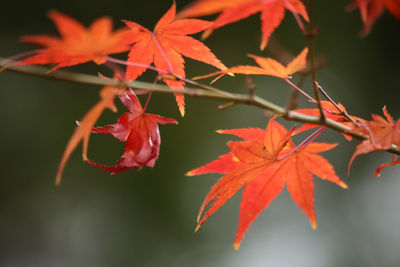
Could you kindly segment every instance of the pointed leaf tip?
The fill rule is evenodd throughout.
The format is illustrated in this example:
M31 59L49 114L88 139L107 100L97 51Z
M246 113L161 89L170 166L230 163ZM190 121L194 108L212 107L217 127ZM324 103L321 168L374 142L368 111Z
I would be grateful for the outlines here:
M314 231L315 230L317 229L317 222L315 221L310 221L311 225Z
M55 186L58 187L61 183L61 174L57 174L55 181Z
M238 251L240 247L240 243L239 242L235 242L233 245L233 249L236 251Z
M344 189L348 189L348 185L346 183L342 182L341 181L338 185Z
M201 224L198 224L195 229L195 233L198 231L201 226Z
M191 171L187 172L186 171L185 176L194 176L193 172Z
M185 110L184 106L180 106L182 107L179 107L179 110L182 117L186 116L185 115Z

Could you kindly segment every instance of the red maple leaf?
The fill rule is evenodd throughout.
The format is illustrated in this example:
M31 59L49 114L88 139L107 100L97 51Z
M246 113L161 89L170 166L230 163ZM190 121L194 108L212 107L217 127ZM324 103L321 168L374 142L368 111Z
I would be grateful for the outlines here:
M369 34L373 26L376 21L383 13L386 8L395 18L400 19L400 0L355 0L351 5L350 9L354 9L354 7L358 7L360 10L362 21L363 19L364 26L362 31L362 35L365 36Z
M133 91L129 90L120 96L120 100L130 112L129 113L125 113L119 118L117 123L110 125L93 129L92 132L97 133L107 134L111 135L120 141L125 143L125 152L115 166L102 166L88 159L87 162L94 166L112 173L119 173L134 168L147 166L149 167L153 167L159 155L159 151L161 140L158 124L177 124L177 121L173 119L163 117L159 115L146 113Z
M98 64L102 64L106 62L106 56L112 54L124 52L129 50L133 34L132 31L125 28L112 32L112 20L107 17L100 18L93 22L91 26L87 28L74 19L54 10L49 12L50 19L52 19L61 35L61 38L49 35L31 35L22 37L22 42L36 44L43 46L43 49L39 49L35 55L17 63L21 65L46 64L57 64L53 70L63 67L75 65L92 61Z
M239 223L233 248L237 249L250 225L262 211L268 207L270 203L282 190L286 186L292 198L309 219L312 226L316 228L316 218L314 208L313 178L312 174L316 175L322 179L333 182L346 189L346 184L336 175L334 169L328 161L317 154L332 149L336 144L316 143L310 143L305 147L296 150L291 138L294 130L288 131L273 119L269 123L265 131L258 129L243 129L219 131L220 133L233 134L245 139L245 141L233 142L228 143L231 152L204 166L189 172L188 175L196 175L209 172L217 172L225 174L211 189L204 200L199 213L197 229L216 211L244 185L240 208ZM211 203L211 207L207 210L205 216L201 217L205 208ZM224 164L229 167L225 169Z
M194 17L208 15L221 12L221 13L210 28L204 34L205 37L212 33L214 30L223 26L243 19L256 13L261 12L262 28L262 38L260 47L261 51L265 48L272 33L281 23L285 14L285 9L302 16L306 21L310 21L303 3L299 0L271 0L267 1L263 0L239 0L229 1L225 0L221 1L209 0L198 0L190 5L178 14L178 18L185 17Z
M100 91L101 100L88 111L79 123L78 127L75 130L66 147L64 152L57 172L56 181L56 185L59 185L61 182L62 174L66 164L70 156L80 142L83 140L83 151L82 155L84 160L88 159L87 158L87 153L90 134L94 125L105 109L108 108L115 112L118 111L114 104L114 98L118 93L119 89L112 87L105 87Z
M222 70L227 69L204 44L197 40L186 35L194 34L209 28L211 24L210 22L196 19L175 20L176 7L174 2L172 6L158 22L152 32L138 24L130 21L125 21L127 26L137 33L128 56L128 62L130 62L147 66L153 63L160 72L160 74L165 76L170 72L180 77L184 78L185 76L183 56L212 65ZM126 75L126 80L134 80L144 72L148 68L140 66L128 65ZM164 79L165 83L172 89L177 90L183 90L185 82L184 81L169 79ZM181 94L175 94L177 103L182 116L184 115L184 96Z
M375 151L379 151L386 150L392 147L392 145L396 145L400 149L400 120L395 122L384 106L383 111L385 118L381 116L373 114L371 115L373 120L367 122L364 126L356 130L356 132L360 132L370 137L363 141L357 146L355 151L350 160L349 165L349 170L354 160L358 155L365 154ZM376 176L380 176L380 171L389 165L395 165L400 163L400 160L394 160L390 163L381 165L375 172Z

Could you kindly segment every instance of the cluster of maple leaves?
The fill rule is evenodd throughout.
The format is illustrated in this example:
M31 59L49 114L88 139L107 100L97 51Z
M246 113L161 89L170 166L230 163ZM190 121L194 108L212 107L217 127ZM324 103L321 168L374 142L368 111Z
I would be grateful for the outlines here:
M87 28L75 20L57 11L50 11L49 16L56 26L61 36L38 35L24 36L21 41L43 46L15 64L22 65L49 64L54 66L51 71L91 61L108 66L113 70L115 80L134 81L149 68L157 72L157 79L161 79L173 90L180 113L184 117L185 109L184 95L178 92L184 89L185 83L184 56L213 66L220 70L205 76L222 76L226 74L268 75L289 81L292 75L306 68L308 51L307 47L286 66L271 58L249 55L259 66L236 66L228 68L201 42L189 36L201 32L205 38L218 28L261 12L261 51L265 48L273 31L280 25L287 9L295 16L299 28L304 31L303 19L307 24L310 20L305 5L299 0L197 0L177 14L175 2L151 31L134 22L124 21L126 27L113 31L112 21L107 17L99 18ZM317 226L314 204L314 192L313 175L336 184L343 188L348 187L336 174L331 164L319 154L334 148L336 144L319 143L313 142L327 127L318 125L306 124L297 129L287 130L272 117L265 129L253 128L217 131L218 133L238 136L244 140L227 142L230 151L213 161L186 174L191 176L207 173L220 173L224 175L211 189L204 200L199 213L197 229L216 211L239 190L243 188L238 227L234 244L237 249L250 225L256 218L286 186L293 200L307 216L313 228ZM65 150L58 170L56 184L60 183L63 170L71 154L79 144L83 141L83 158L92 165L112 173L118 173L134 168L153 167L158 157L161 140L158 124L177 124L176 120L145 112L151 95L150 93L144 108L132 89L105 87L100 91L100 99L79 122ZM348 115L345 107L330 100L319 102L326 118L336 121L349 128L349 132L361 134L369 138L358 145L350 161L349 168L356 156L378 150L400 148L400 119L396 123L384 107L384 118L373 114L371 122ZM103 166L90 160L87 155L90 133L109 134L125 144L125 151L114 166ZM355 0L349 8L359 8L364 25L362 32L366 36L371 30L372 26L386 8L395 18L400 18L400 0ZM116 112L115 97L119 99L128 110L114 124L103 127L94 128L96 122L106 108ZM293 143L292 136L314 128L318 128L297 146ZM321 111L316 108L295 110L302 114L319 116ZM400 164L400 158L393 157L392 162L381 165L376 171L377 176L386 166ZM213 22L189 18L209 15L220 13ZM127 61L116 59L109 55L129 51ZM115 64L126 65L126 70L119 69Z

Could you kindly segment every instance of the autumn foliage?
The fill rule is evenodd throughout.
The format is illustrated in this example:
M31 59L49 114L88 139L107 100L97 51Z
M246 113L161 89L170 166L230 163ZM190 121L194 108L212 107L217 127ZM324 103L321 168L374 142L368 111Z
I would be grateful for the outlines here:
M98 64L102 64L106 62L106 56L112 54L124 52L128 51L130 47L132 35L131 31L125 28L113 32L111 19L106 17L96 20L88 29L74 19L67 16L57 11L49 11L49 17L55 24L62 38L46 35L31 35L23 36L21 42L36 44L45 47L38 50L34 56L28 58L18 63L22 65L43 64L53 64L57 65L52 70L60 68L84 63L92 61Z
M63 171L72 153L82 141L83 145L82 157L89 164L113 174L123 172L130 169L153 168L159 156L161 141L159 125L178 124L176 120L147 112L152 86L149 82L147 101L142 105L134 88L128 88L128 83L139 79L146 70L154 71L154 84L161 79L174 95L181 117L185 114L185 93L187 84L200 89L191 95L212 97L229 102L227 106L243 103L272 111L275 115L258 128L218 130L220 134L235 135L243 140L227 142L230 151L207 164L186 173L190 176L217 172L223 176L210 190L201 205L196 231L214 213L239 191L243 188L238 227L233 248L238 249L247 231L252 223L286 187L292 199L306 216L314 230L317 226L314 204L314 177L329 181L343 188L348 187L336 174L334 168L325 157L319 154L335 148L337 144L323 143L314 141L329 128L338 131L349 141L355 138L361 140L349 162L349 169L357 156L375 151L387 151L393 154L392 161L377 167L375 173L378 177L384 168L400 164L400 120L395 121L384 106L382 115L372 115L372 121L349 114L345 107L331 98L319 84L316 78L316 63L312 42L316 32L309 14L311 6L306 7L301 0L197 0L177 13L175 2L157 22L153 30L148 30L136 22L124 20L125 27L115 30L109 17L98 18L88 27L54 9L48 14L61 36L41 35L22 36L22 42L40 45L39 49L10 58L2 67L32 65L49 65L51 71L92 61L110 68L114 78L100 77L105 82L117 82L118 86L106 86L100 90L100 100L77 122L77 126L65 149L56 176L56 185L60 184ZM297 26L309 44L288 63L284 64L271 57L250 54L256 65L242 65L226 67L203 42L189 36L201 32L204 39L219 28L244 19L259 12L261 19L261 51L268 46L271 35L287 15L293 15ZM216 77L213 82L228 74L239 80L243 74L251 82L251 75L273 76L285 82L301 95L292 97L290 107L280 109L255 95L249 84L249 95L239 96L187 79L184 57L213 66L219 70L205 75L198 74L197 78ZM363 24L362 35L370 34L373 25L386 9L396 18L400 19L400 0L356 0L348 5L348 9L359 9ZM124 152L114 166L104 166L98 163L103 160L87 158L90 134L107 134L124 144ZM119 116L115 123L102 127L95 124L106 109L117 113L115 101L120 101L128 111ZM308 93L292 81L294 75L311 76L314 94ZM288 130L277 122L279 116L289 121L296 120L302 123ZM298 109L296 104L304 96L311 107ZM209 21L192 18L217 14L213 21ZM111 57L112 54L127 53L126 60ZM291 139L295 136L303 140L296 143Z
M206 173L221 173L225 175L212 188L204 200L199 213L198 222L198 228L217 210L243 186L242 201L240 207L239 223L234 246L238 248L249 226L262 211L268 207L272 200L280 194L285 185L294 201L307 216L313 228L316 228L317 224L314 206L314 187L312 174L346 188L347 186L336 174L332 166L328 161L317 154L334 148L337 144L317 143L311 143L295 146L291 139L295 129L288 131L273 119L271 119L265 131L257 128L250 129L220 130L218 133L236 135L246 141L232 142L227 143L232 152L224 155L215 161L188 173L187 175L196 175ZM206 206L211 203L213 204L202 219L201 217Z
M194 34L210 28L211 23L207 21L193 19L175 20L176 8L174 3L169 11L159 20L155 27L153 33L136 23L125 20L126 25L134 32L137 33L132 41L133 44L128 55L128 62L139 63L143 66L128 65L126 72L126 80L134 80L145 71L147 66L153 63L161 75L169 74L173 74L183 78L185 77L184 62L182 55L214 66L222 70L227 69L202 42L186 35ZM178 80L164 79L166 83L171 89L180 90L184 88L185 83L182 79ZM184 105L184 95L176 93L176 100L180 111L183 117L185 112Z
M238 0L230 1L196 0L192 5L185 9L180 13L180 17L194 17L207 15L217 13L221 13L204 34L203 36L206 37L212 33L216 29L226 25L243 19L256 13L261 12L261 16L262 24L261 28L262 34L260 49L263 50L266 46L272 33L281 23L285 14L285 10L289 10L294 14L298 14L302 16L304 20L309 21L309 18L304 5L300 0L274 0L270 1L258 0Z

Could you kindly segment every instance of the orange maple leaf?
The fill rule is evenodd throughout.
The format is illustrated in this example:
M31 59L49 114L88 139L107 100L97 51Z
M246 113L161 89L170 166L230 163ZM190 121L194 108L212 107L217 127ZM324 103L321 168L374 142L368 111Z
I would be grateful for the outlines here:
M57 64L53 70L60 68L84 63L92 61L98 64L102 64L106 62L106 55L128 51L132 42L131 40L133 35L131 31L125 28L112 32L112 20L107 17L100 18L93 22L91 26L87 28L74 19L57 11L53 10L49 12L50 19L54 22L62 38L49 35L30 35L22 37L22 42L36 44L43 46L43 49L39 49L35 55L17 63L19 65L50 64Z
M223 26L243 19L256 13L261 12L262 28L262 38L260 47L261 51L265 48L272 33L281 23L285 14L285 9L302 16L307 21L309 21L309 17L303 4L300 0L272 0L268 1L262 0L236 0L232 1L222 0L217 1L213 0L198 0L190 5L178 14L178 18L185 17L194 17L207 15L222 12L214 22L212 26L205 32L204 37L206 37L211 34L214 30Z
M201 79L210 77L220 75L211 82L214 82L219 79L226 74L234 74L257 75L265 75L272 76L284 79L289 79L291 75L302 70L306 68L307 64L307 60L308 48L304 48L301 53L285 66L279 62L271 58L267 58L259 56L253 55L249 55L249 57L253 58L259 66L241 65L228 68L224 71L220 71L205 75L196 77L192 79Z
M351 5L350 9L354 9L354 7L358 7L360 9L361 17L363 21L364 25L362 32L363 37L367 35L371 32L372 27L376 21L383 13L386 8L395 18L400 19L400 0L355 0Z
M306 146L296 150L291 138L294 130L288 131L273 119L269 123L265 131L258 129L247 129L223 130L218 133L233 134L245 139L246 141L228 142L231 152L204 166L191 171L187 175L196 175L211 172L216 172L225 174L211 189L202 203L198 218L198 224L197 229L216 211L244 185L240 208L239 223L233 248L238 248L250 225L256 218L282 190L286 186L293 200L308 217L313 228L317 226L314 205L313 181L312 174L316 175L322 179L333 182L344 188L348 187L335 173L334 169L328 161L317 154L334 148L337 144L311 143ZM201 217L206 206L212 203L203 218ZM224 164L229 167L224 169Z
M55 185L59 185L61 183L62 175L63 171L68 160L70 156L80 142L83 140L83 151L82 156L85 161L87 160L87 154L89 139L92 129L98 119L106 108L109 108L114 112L118 111L114 104L114 99L117 94L118 89L113 87L105 87L100 91L101 100L88 111L79 123L68 143L63 154L57 173Z
M204 44L197 40L186 35L197 33L210 27L211 23L207 21L194 19L175 20L176 7L174 2L172 6L158 22L152 32L138 24L130 21L125 21L126 25L136 33L134 44L131 49L128 56L128 62L130 62L147 66L153 63L162 76L170 72L180 77L185 78L184 61L182 55L204 63L212 65L222 70L227 69ZM148 68L139 66L128 65L126 75L126 80L134 80L144 72ZM165 83L173 90L183 90L185 82L171 79L164 79ZM184 115L184 96L181 94L175 94L177 103L182 116Z
M392 145L396 145L400 149L400 120L395 122L384 106L383 111L385 118L381 116L373 114L371 116L373 120L367 122L364 126L356 130L356 132L360 132L370 137L363 141L357 146L355 151L350 160L349 165L349 170L354 160L358 155L365 154L375 151L379 151L386 150L392 147ZM395 165L400 163L400 160L394 160L390 163L381 165L375 172L376 176L380 176L380 171L389 165Z
M237 66L228 69L224 71L238 74L255 75L266 75L273 76L284 79L289 78L293 74L306 68L307 64L307 60L308 48L304 48L301 53L297 56L289 63L285 66L279 62L271 58L267 58L253 55L249 55L249 57L253 58L260 67L252 66Z

